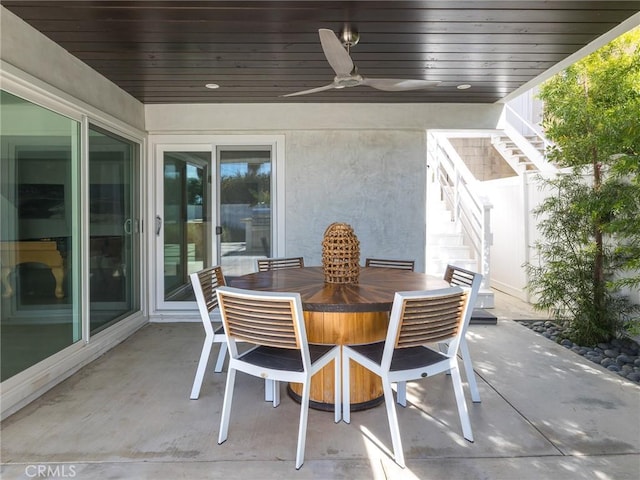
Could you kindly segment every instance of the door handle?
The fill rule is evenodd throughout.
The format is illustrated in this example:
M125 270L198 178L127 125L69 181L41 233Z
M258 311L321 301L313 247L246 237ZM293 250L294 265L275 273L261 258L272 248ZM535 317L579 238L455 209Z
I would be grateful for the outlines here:
M132 219L128 218L130 219L125 220L123 227L125 234L130 235L131 235L132 231L131 229L132 225Z
M161 217L158 215L156 215L155 221L155 225L156 235L159 236L161 231L162 225L163 222Z

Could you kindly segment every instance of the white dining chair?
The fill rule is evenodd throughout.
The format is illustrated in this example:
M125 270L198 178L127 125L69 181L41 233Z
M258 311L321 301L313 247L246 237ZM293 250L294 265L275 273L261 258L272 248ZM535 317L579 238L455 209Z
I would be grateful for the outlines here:
M470 318L478 296L483 276L479 273L475 272L453 265L447 265L443 279L453 286L465 286L470 288ZM477 383L471 356L466 338L466 333L468 326L468 322L460 344L460 354L462 358L471 398L474 403L480 403L481 399Z
M444 275L444 280L453 286L464 286L470 289L469 299L471 307L470 310L471 313L476 302L482 279L482 275L453 265L448 265ZM460 344L459 351L463 361L463 364L472 402L476 403L480 403L481 399L478 388L473 365L470 353L466 339L466 333L469 321L464 325L464 332ZM397 402L403 406L406 406L406 382L399 382L397 386ZM441 343L441 348L446 350L447 344Z
M392 383L424 379L440 373L450 373L464 438L473 443L473 436L456 355L464 332L464 327L470 317L469 290L458 286L433 291L397 292L394 298L386 340L367 344L342 346L343 420L350 424L350 362L355 362L381 377L383 390L395 461L404 468L405 462L392 388ZM437 344L445 341L448 347L445 351L440 351Z
M222 370L227 350L226 338L222 323L220 323L214 328L212 313L218 306L218 301L216 293L217 288L226 284L222 270L220 266L212 266L190 274L190 278L200 316L205 332L205 337L190 396L191 399L198 399L199 397L211 350L214 343L219 343L220 347L213 372L221 372Z
M282 269L295 268L304 268L304 261L303 257L290 257L288 258L261 258L256 261L259 272Z
M403 270L414 271L415 261L413 260L387 259L373 258L366 258L365 263L365 267L372 267L393 268Z
M296 470L303 465L311 384L311 378L330 362L334 362L335 387L334 396L334 422L339 422L341 418L340 347L336 345L318 344L309 344L307 340L300 293L260 292L229 287L219 287L217 292L222 320L227 334L227 341L230 357L218 441L220 445L227 439L235 381L236 372L240 371L267 380L272 380L274 384L274 407L280 403L280 391L279 382L293 382L302 384L302 389L296 457ZM239 341L251 343L254 347L240 353L237 347Z

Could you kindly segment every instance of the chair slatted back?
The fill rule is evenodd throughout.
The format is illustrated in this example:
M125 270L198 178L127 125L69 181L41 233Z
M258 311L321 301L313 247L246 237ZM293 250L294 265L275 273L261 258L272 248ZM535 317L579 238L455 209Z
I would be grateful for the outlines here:
M403 298L400 311L400 323L394 348L409 348L450 339L456 336L463 327L464 317L469 295L469 290L458 287L440 290L438 294L413 298Z
M479 292L483 276L479 273L448 264L443 279L453 286L458 286L470 288L469 304L470 304L464 326L465 331L470 321Z
M448 264L444 276L444 280L448 282L450 285L465 286L471 288L477 273L455 266Z
M225 279L222 270L220 266L213 266L194 273L190 275L192 284L197 301L205 301L206 309L210 314L218 305L218 301L216 291L218 287L226 285ZM198 287L198 283L202 294L202 299L200 299L197 291Z
M223 321L227 335L237 341L245 341L253 344L280 348L295 349L301 349L301 341L295 316L296 307L295 302L291 297L298 294L289 294L281 299L275 294L271 293L269 297L261 298L255 297L268 295L263 292L253 292L257 295L238 293L236 289L227 289L218 290L219 298Z
M365 267L375 267L394 268L403 270L414 271L415 261L411 260L384 259L371 258L367 258L365 262Z
M303 257L292 257L288 258L274 258L258 259L257 262L258 270L259 272L282 269L295 268L300 268L304 267L304 261Z

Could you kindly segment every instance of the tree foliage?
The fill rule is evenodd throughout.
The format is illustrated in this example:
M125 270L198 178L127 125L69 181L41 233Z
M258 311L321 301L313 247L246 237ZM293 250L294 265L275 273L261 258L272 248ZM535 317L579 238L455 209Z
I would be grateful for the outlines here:
M636 28L558 74L541 86L540 97L544 102L543 127L548 138L556 144L548 153L549 159L565 169L557 177L543 181L543 186L552 192L535 211L543 239L535 245L541 263L526 265L530 276L530 289L537 298L535 306L540 309L551 310L557 319L569 323L572 339L585 345L609 340L629 327L638 308L620 295L620 287L638 288L640 284L640 28Z

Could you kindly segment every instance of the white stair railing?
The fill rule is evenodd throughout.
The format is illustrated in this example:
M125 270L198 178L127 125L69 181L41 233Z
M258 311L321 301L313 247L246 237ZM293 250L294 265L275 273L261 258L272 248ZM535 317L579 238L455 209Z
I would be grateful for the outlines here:
M434 132L429 132L427 141L428 149L427 159L434 184L439 186L442 198L452 214L452 220L461 226L467 240L474 251L477 264L477 269L483 276L482 288L489 288L490 282L490 248L492 241L490 226L490 213L492 206L486 197L480 194L477 187L478 182L471 173L446 137Z
M505 103L505 123L503 127L504 132L527 157L530 162L541 172L551 172L557 170L554 166L548 162L544 154L532 144L531 139L535 138L538 141L543 145L543 152L546 152L547 148L553 144L547 139L536 129L511 107Z

